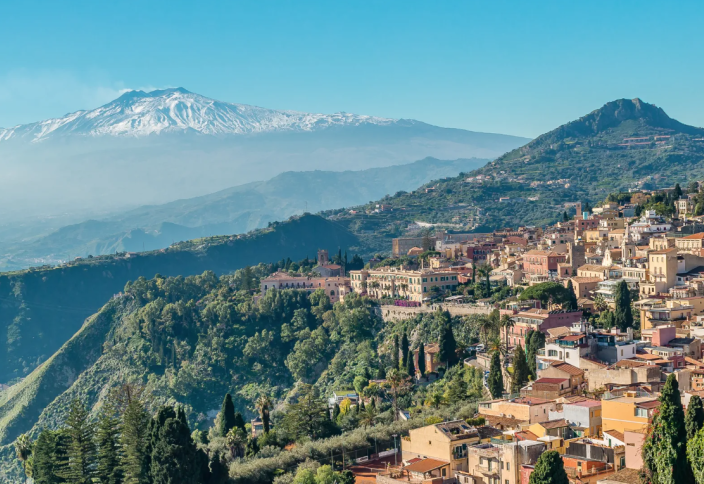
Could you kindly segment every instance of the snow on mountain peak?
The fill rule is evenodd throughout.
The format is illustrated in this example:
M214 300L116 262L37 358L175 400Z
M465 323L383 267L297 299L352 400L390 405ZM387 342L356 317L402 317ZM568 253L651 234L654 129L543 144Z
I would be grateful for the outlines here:
M225 135L248 134L278 131L311 131L336 126L352 126L366 124L387 125L397 122L391 119L345 113L321 114L275 110L248 105L222 102L199 95L180 87L146 92L137 90L126 92L114 101L93 110L75 112L62 117L0 130L0 141L12 139L24 139L35 142L57 136L70 135L95 136L132 136L137 137L168 132L195 132L208 135Z

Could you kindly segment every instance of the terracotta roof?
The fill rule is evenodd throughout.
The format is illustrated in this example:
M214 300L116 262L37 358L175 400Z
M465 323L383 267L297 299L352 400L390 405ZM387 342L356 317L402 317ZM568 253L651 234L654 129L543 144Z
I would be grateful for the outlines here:
M426 473L439 468L449 465L449 462L430 458L427 458L420 461L411 464L407 466L405 466L405 470L410 471L408 472Z
M684 357L685 361L696 366L700 367L704 367L704 362L695 359L690 357Z
M584 334L580 334L576 335L572 335L560 338L561 341L578 341L586 336L582 335Z
M574 376L578 376L584 374L584 370L567 363L561 362L559 363L553 363L551 366L567 373Z
M602 368L606 368L609 366L608 365L590 358L580 358L580 360L583 360L589 363L593 364Z
M608 434L613 437L622 442L624 442L624 436L622 432L615 430L607 430L609 431L604 431L605 434Z
M690 235L683 237L682 238L682 239L691 240L695 240L704 239L704 232L700 233Z
M517 440L528 440L537 441L538 437L537 435L530 431L526 430L523 431L519 432L518 433L517 431L515 435Z
M650 400L652 401L641 402L636 404L637 407L649 409L651 408L655 408L659 407L660 403L658 400Z
M578 271L580 270L587 271L602 272L607 269L607 267L599 265L591 264L585 264L585 265L578 267Z
M539 405L549 403L553 400L539 398L527 397L522 397L514 400L512 401L515 403L530 405Z
M675 248L667 248L669 249L665 249L657 251L650 252L651 255L659 255L668 254L674 252L675 252L679 249Z
M494 416L490 415L483 415L490 426L499 428L508 429L513 429L517 428L521 425L528 422L520 420L514 418Z
M572 281L579 283L595 283L602 282L602 278L592 277L580 276L576 276L571 278Z
M548 429L552 429L557 428L566 427L570 424L564 419L559 419L557 420L553 420L539 423L543 428Z
M608 476L603 479L605 481L613 481L628 484L638 484L641 482L640 471L639 469L623 468L617 472Z
M569 381L569 379L567 378L552 378L549 377L545 378L540 378L534 381L533 384L537 383L554 384L561 383L565 381Z
M647 366L647 363L641 361L628 359L624 359L619 361L613 365L611 366L613 367L626 368L632 368L636 367Z
M658 360L662 358L660 356L648 353L643 353L645 354L635 354L636 358L638 358L646 360Z
M572 403L570 403L577 406L586 407L597 407L602 405L600 404L602 404L600 400L589 399L586 399Z

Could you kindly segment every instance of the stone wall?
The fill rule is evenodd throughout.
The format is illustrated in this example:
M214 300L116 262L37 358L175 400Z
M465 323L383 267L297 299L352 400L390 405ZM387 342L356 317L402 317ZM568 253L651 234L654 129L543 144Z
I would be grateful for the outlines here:
M453 316L465 316L473 314L489 315L494 308L489 307L474 306L468 305L461 305L443 304L441 305L436 305L417 307L404 307L388 305L384 305L380 306L379 310L384 321L394 321L412 318L418 314L433 313L439 308L446 310Z

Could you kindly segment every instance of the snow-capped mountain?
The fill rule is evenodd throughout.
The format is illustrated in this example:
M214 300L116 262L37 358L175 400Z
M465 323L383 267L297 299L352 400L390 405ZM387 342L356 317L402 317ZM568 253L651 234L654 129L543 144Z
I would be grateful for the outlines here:
M385 125L394 124L397 120L345 113L325 114L315 114L293 111L274 110L248 105L223 102L190 92L182 88L148 91L130 91L113 101L96 109L72 113L62 117L0 130L0 141L19 138L37 142L57 135L110 136L144 136L168 132L190 131L210 135L246 134L279 131L311 131L334 126L355 126L363 124Z

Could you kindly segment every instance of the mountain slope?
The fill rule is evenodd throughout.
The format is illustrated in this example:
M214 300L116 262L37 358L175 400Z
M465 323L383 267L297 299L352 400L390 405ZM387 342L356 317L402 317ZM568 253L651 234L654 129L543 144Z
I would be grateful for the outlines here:
M134 255L124 254L86 259L50 269L39 269L0 274L0 333L7 335L0 343L0 382L5 383L28 374L50 356L80 328L84 320L96 311L108 299L122 290L127 282L142 277L152 277L156 274L185 276L209 270L221 274L261 262L274 262L287 257L298 259L315 256L317 249L326 248L333 251L340 247L344 250L359 245L359 240L345 229L318 216L304 215L243 236L199 239L174 245L167 249Z
M286 172L264 182L255 182L196 198L180 200L157 206L146 206L98 220L91 220L67 226L34 240L23 238L11 243L0 243L0 251L3 255L1 267L6 270L15 270L34 265L53 264L69 260L77 256L98 255L126 251L152 250L167 247L176 241L187 240L204 236L239 233L266 226L269 222L286 219L295 214L358 205L391 193L413 189L433 179L456 175L483 166L488 160L477 159L447 161L424 159L410 164L357 171L332 172L328 171L300 172ZM36 229L46 231L46 223L41 223Z
M351 215L333 211L337 223L393 236L412 219L434 223L452 223L459 229L489 230L509 226L551 223L561 216L566 202L581 201L598 202L610 193L631 188L659 188L704 178L704 129L685 125L667 116L662 109L638 99L611 102L579 119L561 126L510 152L481 168L462 176L431 183L412 193L385 198L380 201L397 209L391 213L376 215ZM376 238L377 250L387 250L391 242Z
M472 158L492 159L527 142L525 138L436 127L416 120L398 120L343 113L328 115L275 110L218 101L179 88L149 92L132 91L99 108L73 113L64 117L0 130L0 167L4 175L0 180L0 203L13 208L0 216L0 223L42 214L56 215L64 212L119 211L147 204L160 204L179 199L195 197L270 177L286 171L324 170L329 171L359 170L408 163L428 156L443 159Z

